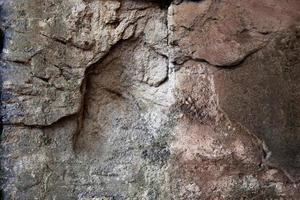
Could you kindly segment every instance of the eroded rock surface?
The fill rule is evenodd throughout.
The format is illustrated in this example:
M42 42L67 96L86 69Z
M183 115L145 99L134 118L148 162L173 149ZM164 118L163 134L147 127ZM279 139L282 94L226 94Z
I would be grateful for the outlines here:
M296 0L283 1L269 0L239 0L227 1L205 0L200 1L178 0L171 1L109 0L36 0L10 1L0 0L1 10L0 38L1 56L1 102L2 138L1 145L2 199L79 199L83 200L98 199L163 199L300 199L300 141L299 136L300 102L300 3Z

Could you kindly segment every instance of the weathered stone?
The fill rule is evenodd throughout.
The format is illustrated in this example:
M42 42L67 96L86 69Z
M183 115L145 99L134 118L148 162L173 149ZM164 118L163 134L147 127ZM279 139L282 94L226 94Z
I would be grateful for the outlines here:
M79 199L83 200L100 199L194 200L207 199L299 199L300 161L299 151L300 83L299 59L300 49L300 4L297 0L281 1L269 0L237 1L193 0L156 1L122 0L34 0L12 1L0 0L1 98L1 165L2 199Z
M273 165L278 166L286 170L295 179L299 179L300 165L299 155L300 149L300 141L298 136L300 116L299 107L297 103L300 98L299 75L300 60L298 55L300 50L299 27L295 27L272 40L267 47L258 53L251 56L239 67L230 71L224 70L219 71L215 76L216 90L219 96L220 107L227 113L229 118L242 124L254 134L263 139L272 155L269 161Z
M300 14L296 11L300 9L299 1L295 0L287 2L279 2L271 0L259 1L249 1L245 0L241 1L218 1L208 0L197 2L188 2L180 4L174 7L172 15L172 22L174 33L171 38L171 43L175 43L181 50L177 57L185 57L202 61L206 61L213 65L222 66L226 66L235 65L239 63L249 55L260 49L265 45L275 32L286 29L299 20Z

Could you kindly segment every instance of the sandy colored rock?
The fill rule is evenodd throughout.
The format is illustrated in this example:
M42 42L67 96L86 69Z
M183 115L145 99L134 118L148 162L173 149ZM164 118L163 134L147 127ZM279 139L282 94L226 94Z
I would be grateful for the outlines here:
M169 1L107 0L36 0L10 1L0 0L1 94L1 199L79 200L183 200L216 199L220 200L253 199L299 199L300 161L299 119L300 51L300 3L296 0L283 1L269 0L198 1L180 0Z

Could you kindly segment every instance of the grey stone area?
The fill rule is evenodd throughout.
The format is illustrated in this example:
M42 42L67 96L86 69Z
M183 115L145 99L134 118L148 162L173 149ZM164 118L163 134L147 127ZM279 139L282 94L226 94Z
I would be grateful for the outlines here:
M298 0L281 1L273 0L237 0L227 1L205 0L200 1L178 0L170 1L140 0L0 0L1 96L1 199L40 200L166 200L233 199L300 199L300 141L299 137L300 103L300 4Z

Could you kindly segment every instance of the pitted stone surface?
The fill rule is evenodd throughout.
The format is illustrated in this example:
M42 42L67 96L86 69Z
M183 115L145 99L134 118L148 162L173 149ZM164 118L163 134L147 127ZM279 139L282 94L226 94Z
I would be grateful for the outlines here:
M36 0L10 1L0 0L1 32L1 82L1 177L2 191L0 199L41 199L86 200L97 199L138 200L261 199L300 199L299 170L299 103L300 68L299 63L300 3L296 0L283 1L267 0L239 0L227 1L205 0L200 1L182 0L167 1L147 0Z

